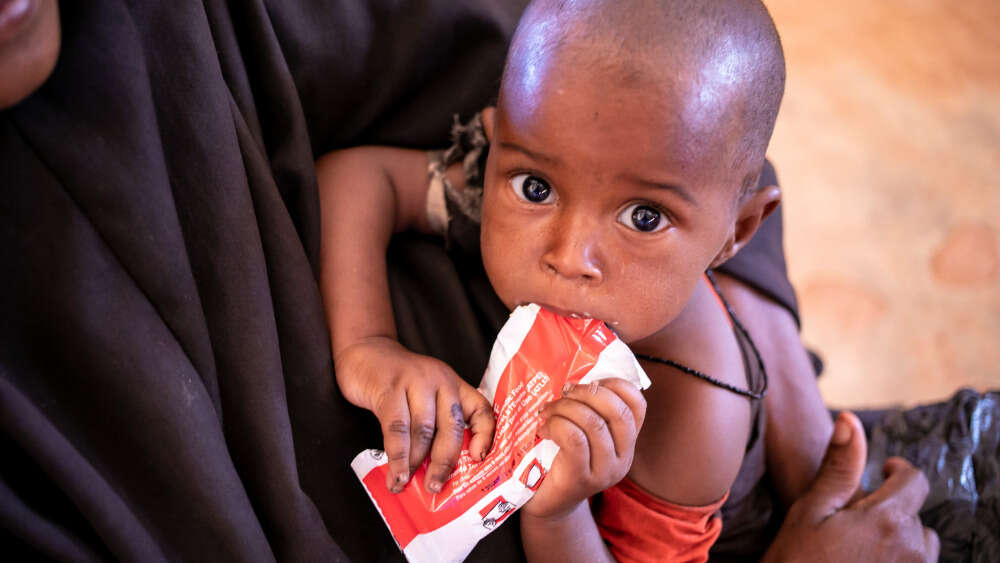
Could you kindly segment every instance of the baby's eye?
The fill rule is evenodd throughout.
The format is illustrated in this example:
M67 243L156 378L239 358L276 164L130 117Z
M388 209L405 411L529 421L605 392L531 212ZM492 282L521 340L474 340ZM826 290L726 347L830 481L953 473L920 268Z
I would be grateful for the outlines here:
M531 203L544 204L553 203L555 195L551 188L545 180L528 174L519 174L514 176L510 180L510 184L517 196L521 199Z
M669 223L660 211L648 205L638 204L633 204L626 207L621 213L618 218L619 222L632 229L643 232L656 232L666 228Z

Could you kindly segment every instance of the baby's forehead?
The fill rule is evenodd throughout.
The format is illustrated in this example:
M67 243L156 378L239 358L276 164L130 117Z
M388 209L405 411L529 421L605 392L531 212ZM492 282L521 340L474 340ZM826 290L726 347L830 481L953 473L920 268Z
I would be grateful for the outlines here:
M501 98L493 137L500 149L501 161L513 166L538 167L548 175L565 181L567 172L577 179L591 179L620 186L675 184L695 186L729 186L739 182L737 171L728 166L718 166L719 162L735 162L734 153L742 136L742 129L733 120L699 119L705 115L695 111L687 112L678 101L674 112L651 90L628 87L609 87L603 77L585 73L573 73L575 77L567 78L551 70L558 77L537 90L540 95L530 100Z
M583 40L562 42L550 49L532 51L522 59L512 58L505 75L499 102L502 114L509 116L516 122L525 123L528 117L547 107L567 112L574 108L588 107L589 113L577 111L576 116L581 119L606 115L617 115L616 125L633 131L632 139L648 137L650 132L671 137L670 146L691 146L697 140L698 153L704 153L709 145L728 144L732 137L741 136L742 131L729 126L741 122L739 115L746 98L740 85L701 67L697 58L679 54L667 66L658 55L629 56L624 53L609 53L604 41L588 37Z
M711 42L664 38L655 41L640 41L634 36L623 37L612 28L602 27L594 28L595 22L585 19L555 18L552 22L541 21L529 26L515 40L509 54L501 90L501 98L516 92L522 100L557 95L559 90L542 87L554 80L573 83L579 87L600 89L641 91L646 97L655 96L660 106L672 112L690 109L700 112L727 113L733 103L742 100L747 82L737 75L736 69L747 64L752 55L744 49L720 49Z
M530 5L518 27L510 48L499 97L514 96L525 102L556 94L542 85L555 76L591 75L601 77L596 81L578 83L598 88L624 88L632 86L655 94L666 111L684 111L715 119L743 121L748 145L754 144L762 156L773 127L784 86L784 63L780 42L767 10L756 0L537 0Z

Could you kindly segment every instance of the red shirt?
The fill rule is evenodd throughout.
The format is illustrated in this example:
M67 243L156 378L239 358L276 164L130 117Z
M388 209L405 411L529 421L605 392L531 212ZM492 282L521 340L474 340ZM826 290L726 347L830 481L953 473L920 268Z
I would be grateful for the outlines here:
M620 562L703 562L708 560L709 550L720 534L722 527L719 511L729 494L709 505L697 507L677 505L658 498L641 488L626 477L623 481L602 493L594 506L594 515L601 534L612 554Z

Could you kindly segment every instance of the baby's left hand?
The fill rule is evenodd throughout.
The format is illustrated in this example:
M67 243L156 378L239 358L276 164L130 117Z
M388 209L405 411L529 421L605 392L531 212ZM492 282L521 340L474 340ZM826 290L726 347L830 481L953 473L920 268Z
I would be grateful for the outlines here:
M628 472L632 463L637 435L645 417L646 402L640 391L633 383L620 379L606 379L599 382L565 388L562 398L546 405L541 412L544 422L540 430L540 436L554 440L560 449L547 476L533 497L522 509L524 514L537 518L551 519L566 516L588 498L618 483Z

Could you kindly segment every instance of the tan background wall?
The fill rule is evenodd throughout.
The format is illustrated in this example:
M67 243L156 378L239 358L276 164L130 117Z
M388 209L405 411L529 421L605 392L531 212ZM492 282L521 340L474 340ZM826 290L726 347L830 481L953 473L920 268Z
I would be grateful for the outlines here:
M819 385L828 403L837 407L908 404L944 398L961 386L1000 389L1000 30L1000 3L995 0L850 0L833 3L814 0L765 0L783 37L788 67L786 95L770 150L785 191L786 246L791 276L802 301L805 341L820 350L827 366Z

